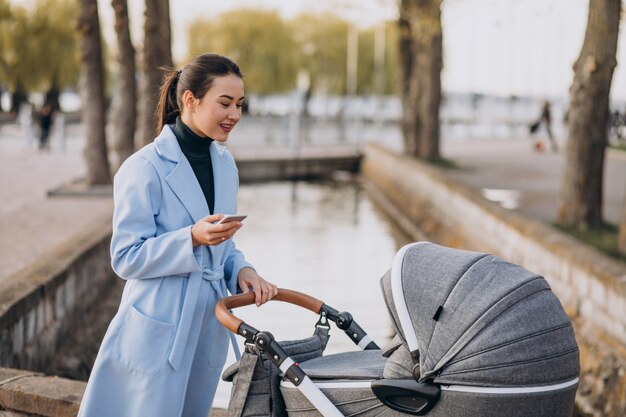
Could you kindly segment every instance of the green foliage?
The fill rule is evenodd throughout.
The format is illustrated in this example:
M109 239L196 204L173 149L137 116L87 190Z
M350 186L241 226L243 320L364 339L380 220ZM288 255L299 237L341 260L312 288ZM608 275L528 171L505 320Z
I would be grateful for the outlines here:
M286 25L276 12L248 9L243 9L225 13L216 21L198 20L189 27L189 51L191 56L207 52L215 52L228 56L236 61L246 75L246 85L249 90L259 93L281 92L291 89L295 82L297 70L294 60L297 49Z
M77 3L71 0L37 0L33 9L10 5L7 0L0 0L0 84L16 90L20 85L28 91L35 91L59 89L76 85L79 71L79 59L77 50L78 38L74 23L77 15Z
M300 47L298 62L302 68L309 72L311 79L311 85L313 90L343 95L346 91L347 51L348 23L336 16L327 14L317 15L307 15L299 16L289 23L295 40Z
M296 88L296 79L299 72L309 73L312 91L334 94L345 94L346 88L348 22L333 14L304 14L285 22L276 12L252 9L240 9L225 13L213 19L200 18L193 23L188 32L189 58L198 54L211 51L226 55L237 61L246 74L246 89L258 93L273 93L289 91ZM360 32L359 37L357 94L379 93L374 57L375 29ZM389 22L385 29L385 51L383 93L388 94L397 91L396 36L395 24Z

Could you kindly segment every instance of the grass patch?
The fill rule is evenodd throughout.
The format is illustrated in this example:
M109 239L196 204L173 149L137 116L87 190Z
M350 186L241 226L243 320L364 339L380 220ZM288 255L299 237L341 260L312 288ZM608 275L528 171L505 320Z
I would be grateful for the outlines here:
M448 169L460 169L460 167L457 162L451 159L443 158L444 157L439 157L439 158L429 161L428 162L432 164L441 168Z
M619 253L617 249L619 230L617 226L606 223L600 226L594 227L590 227L584 230L578 228L574 226L562 226L557 224L553 225L558 229L614 258L624 261L626 261L626 255Z
M609 145L609 148L615 150L619 151L626 152L626 143L621 143L623 144L617 144Z

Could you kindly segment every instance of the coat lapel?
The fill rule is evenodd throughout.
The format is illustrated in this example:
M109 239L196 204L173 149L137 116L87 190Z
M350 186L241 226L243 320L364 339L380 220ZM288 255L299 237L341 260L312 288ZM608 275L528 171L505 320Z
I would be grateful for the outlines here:
M224 213L223 203L227 200L227 196L223 194L225 192L221 176L224 174L222 165L223 163L221 153L223 151L223 147L213 142L210 148L212 166L213 169L215 201L214 208L214 213L231 214L229 213Z
M177 164L172 171L166 176L166 181L191 216L195 223L209 214L208 206L203 196L203 192L189 163L182 152L175 136L169 126L165 126L162 132L155 140L155 145L159 154L163 157Z
M236 199L238 188L238 172L234 160L226 147L215 142L211 146L211 158L213 166L213 172L215 184L214 188L215 192L215 213L232 214L236 211Z

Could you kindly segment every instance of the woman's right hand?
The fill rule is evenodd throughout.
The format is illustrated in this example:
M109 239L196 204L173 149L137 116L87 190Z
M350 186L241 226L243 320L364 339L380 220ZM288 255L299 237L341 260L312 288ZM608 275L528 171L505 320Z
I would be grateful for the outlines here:
M196 222L191 228L192 240L194 247L202 245L209 246L215 246L220 244L231 238L235 233L238 230L242 227L242 223L238 221L234 221L220 224L215 224L225 216L222 214L213 214L215 215L210 215Z

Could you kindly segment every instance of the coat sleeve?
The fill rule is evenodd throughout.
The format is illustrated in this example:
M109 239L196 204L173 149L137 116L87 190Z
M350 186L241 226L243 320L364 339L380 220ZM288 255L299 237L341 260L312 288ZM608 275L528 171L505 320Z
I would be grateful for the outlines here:
M235 294L241 292L237 281L238 274L241 269L247 267L254 269L254 267L244 259L243 253L235 246L234 242L231 242L231 247L225 263L224 272L228 289L231 294Z
M141 157L131 157L121 167L114 179L114 199L113 230L111 244L111 263L114 271L123 279L155 278L171 275L185 274L201 270L201 266L195 258L190 231L191 226L157 235L155 216L159 214L162 196L161 182L156 169L149 161Z

